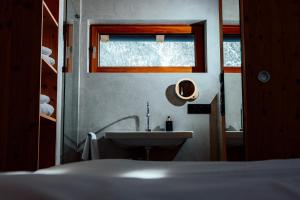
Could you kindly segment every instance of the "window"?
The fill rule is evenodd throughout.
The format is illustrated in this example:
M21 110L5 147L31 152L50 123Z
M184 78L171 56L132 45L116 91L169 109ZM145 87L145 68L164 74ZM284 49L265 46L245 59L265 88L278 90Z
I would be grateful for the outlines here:
M90 72L205 72L204 50L203 24L195 25L91 25Z
M224 36L223 46L224 50L224 67L240 67L241 65L241 48L240 37L238 36Z
M100 66L107 67L114 67L118 66L127 67L139 67L144 66L148 67L159 66L178 66L187 67L195 65L194 42L194 35L157 35L159 36L151 35L113 35L109 37L109 42L102 42L100 38L100 51L99 55L100 61ZM162 41L158 41L160 36Z
M231 73L240 73L241 71L242 60L241 55L242 57L241 47L240 26L238 25L227 25L223 26L223 47L224 67L224 72Z

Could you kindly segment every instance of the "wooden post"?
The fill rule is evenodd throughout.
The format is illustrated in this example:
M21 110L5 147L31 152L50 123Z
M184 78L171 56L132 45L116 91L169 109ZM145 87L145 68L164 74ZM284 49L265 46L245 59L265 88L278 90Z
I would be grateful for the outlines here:
M36 0L16 1L6 0L2 0L0 10L0 87L1 96L0 101L0 171L25 170L33 170L37 169L38 158L39 124L39 106L40 78L41 68L40 70L41 38L42 8L42 0Z

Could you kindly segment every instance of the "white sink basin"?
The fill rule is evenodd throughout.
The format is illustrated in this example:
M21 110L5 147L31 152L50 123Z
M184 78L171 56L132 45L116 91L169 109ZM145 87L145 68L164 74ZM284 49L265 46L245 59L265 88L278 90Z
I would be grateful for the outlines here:
M152 132L144 131L117 131L115 132L106 132L104 137L107 139L111 139L112 140L116 143L123 146L130 147L145 146L143 147L162 146L176 146L180 145L185 142L186 139L191 138L192 138L193 132L194 131L150 131Z

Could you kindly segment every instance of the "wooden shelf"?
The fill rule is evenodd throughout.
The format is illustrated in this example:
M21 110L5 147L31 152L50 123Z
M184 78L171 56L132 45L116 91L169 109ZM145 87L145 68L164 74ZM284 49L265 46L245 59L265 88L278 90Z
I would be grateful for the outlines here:
M41 86L41 93L46 95L50 97L50 100L51 104L55 109L55 110L52 116L54 118L56 118L56 114L57 98L57 70L52 66L43 60L42 61L42 67Z
M44 10L43 14L44 18L44 24L45 22L49 22L51 23L58 28L59 24L58 26L58 22L50 10L46 3L47 2L43 2L43 6Z
M56 123L56 119L52 117L42 114L40 114L40 117L49 121Z
M56 20L57 22L59 18L59 3L60 5L59 1L61 0L43 0L43 2L45 2L47 6Z
M51 71L56 74L57 74L57 70L51 65L47 63L47 62L42 59L42 63L43 69L44 69L48 71L47 69L51 69L49 70Z
M56 124L57 104L57 82L58 72L57 68L58 50L58 44L59 26L58 22L59 16L59 0L43 0L43 15L42 38L42 45L52 50L51 57L57 62L53 66L49 64L42 58L41 67L41 84L40 93L49 96L51 105L55 108L54 113L50 116L40 114L40 129L39 152L39 168L44 168L56 165L55 164L55 157L56 135L56 130L57 122Z

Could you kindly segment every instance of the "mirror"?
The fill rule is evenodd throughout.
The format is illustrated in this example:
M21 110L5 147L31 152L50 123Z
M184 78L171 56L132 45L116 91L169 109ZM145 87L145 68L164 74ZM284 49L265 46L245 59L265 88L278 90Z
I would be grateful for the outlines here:
M193 80L188 78L184 78L186 79L182 79L177 82L175 87L175 91L178 97L184 100L193 100L197 99L197 98L199 94L197 86Z
M77 128L79 112L79 103L78 99L79 83L78 81L79 77L79 53L80 48L79 44L80 22L80 13L81 5L80 7L81 0L66 0L65 3L64 32L65 40L65 63L64 72L62 76L63 100L63 110L62 129L61 152L61 163L67 163L76 160L80 159L80 155L78 152L78 144L77 140L78 130Z
M100 144L102 158L119 157L117 158L129 157L128 152L118 148L103 139L105 132L110 131L142 131L147 128L146 107L146 102L150 101L150 129L155 130L164 129L166 117L170 115L178 124L173 129L194 131L197 137L188 142L176 159L181 160L206 160L210 158L210 150L207 145L200 145L208 142L210 126L206 115L188 115L185 103L209 104L218 92L219 88L220 61L219 26L215 26L219 21L219 8L216 1L204 0L206 1L193 0L186 3L180 0L175 0L170 3L162 3L158 0L150 1L112 0L108 1L102 0L67 0L65 24L66 30L66 64L68 68L63 75L64 93L62 163L72 162L81 160L81 155L86 137L88 132L95 132ZM91 25L134 25L138 24L147 25L190 25L199 23L203 24L203 35L193 35L197 40L204 44L204 51L196 57L205 62L206 73L193 73L192 64L185 64L185 69L179 69L183 64L176 61L184 60L192 53L194 59L196 51L187 52L181 51L181 55L168 57L173 52L148 49L146 55L155 55L152 59L160 59L161 63L155 63L155 67L164 66L175 70L171 72L153 73L146 71L137 73L125 71L121 72L91 72L90 57L97 56L100 52L90 48L91 38ZM175 37L167 44L173 46L174 41L185 42L190 38L179 38ZM134 55L141 56L138 52L138 48L133 51L126 47L125 50ZM161 48L168 43L167 38L163 43L154 43ZM112 52L116 53L122 50L116 45ZM110 42L117 41L125 37L116 38L110 38ZM159 58L160 53L166 54L163 60ZM166 88L170 88L170 96L166 95ZM178 83L176 95L175 87L178 80L182 80ZM135 65L131 64L127 67L132 69ZM201 89L201 98L197 98ZM140 152L143 157L145 152ZM193 31L189 29L186 33ZM171 102L168 97L173 98ZM114 70L118 69L117 65Z

